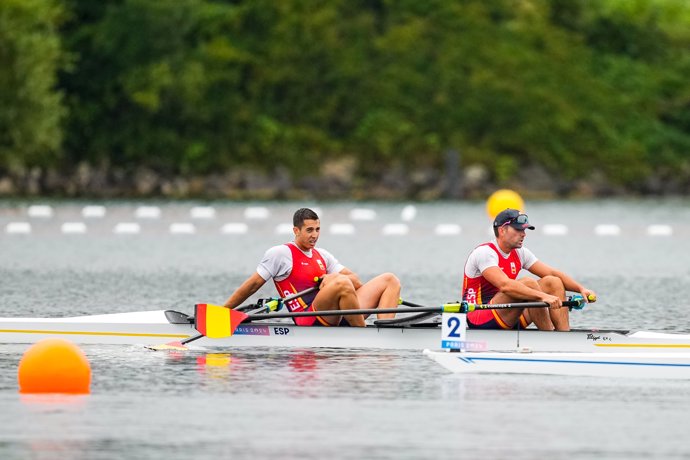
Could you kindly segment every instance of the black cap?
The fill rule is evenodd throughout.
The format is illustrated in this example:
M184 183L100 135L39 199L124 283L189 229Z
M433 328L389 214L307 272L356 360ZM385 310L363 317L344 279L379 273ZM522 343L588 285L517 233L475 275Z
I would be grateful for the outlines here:
M529 222L526 214L522 214L519 210L513 209L508 208L498 214L495 219L493 223L493 227L500 227L504 225L508 222L511 222L507 225L509 225L516 229L521 230L528 229L533 230L536 228L529 223ZM517 222L520 220L522 222ZM517 217L521 217L520 219Z

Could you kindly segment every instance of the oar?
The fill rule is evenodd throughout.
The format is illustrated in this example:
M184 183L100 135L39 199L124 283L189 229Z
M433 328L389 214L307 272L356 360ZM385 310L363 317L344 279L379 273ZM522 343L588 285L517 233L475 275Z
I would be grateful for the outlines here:
M231 309L221 306L206 304L197 304L195 307L195 329L201 333L182 340L163 344L149 346L145 347L155 351L162 350L188 350L187 344L203 337L218 338L230 337L234 332L239 324L251 316L237 309ZM293 300L318 290L320 285L317 285L286 297L277 299L271 298L261 303L268 311L277 310L280 304ZM318 278L314 281L320 282Z
M403 305L416 308L425 308L425 306L407 301L402 299L399 299L399 304L402 305Z
M417 313L421 312L454 313L465 313L477 310L510 309L511 308L532 308L547 307L550 305L545 302L527 302L496 304L475 304L464 302L447 303L437 307L422 306L420 305L413 308L384 308L362 309L340 310L329 310L257 314L253 314L246 316L249 321L277 318L288 318L318 316L341 316L361 314L363 315L393 313ZM578 301L565 301L561 303L563 307L577 307L581 303Z
M508 308L532 308L549 306L545 303L541 302L528 302L501 304L472 304L465 302L457 302L453 303L448 303L443 305L467 304L468 310L462 312L464 313L475 310L497 309ZM582 309L586 304L582 295L578 294L575 294L568 297L568 300L564 301L562 305L569 308ZM428 308L425 306L400 299L398 304L416 308ZM587 298L589 302L594 302L597 296L591 295Z

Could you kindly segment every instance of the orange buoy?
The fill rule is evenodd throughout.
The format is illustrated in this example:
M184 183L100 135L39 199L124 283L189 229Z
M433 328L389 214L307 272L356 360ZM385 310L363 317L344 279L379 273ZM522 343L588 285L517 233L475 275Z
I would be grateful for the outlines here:
M44 339L32 345L24 354L19 364L18 373L19 393L52 393L85 394L90 393L91 371L89 362L82 350L73 343L63 339Z

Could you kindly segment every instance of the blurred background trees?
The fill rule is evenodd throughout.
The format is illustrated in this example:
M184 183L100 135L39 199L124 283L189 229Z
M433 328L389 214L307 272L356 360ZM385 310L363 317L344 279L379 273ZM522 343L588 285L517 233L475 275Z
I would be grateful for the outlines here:
M293 178L322 174L323 165L345 160L362 185L377 181L388 171L398 171L404 177L415 172L444 170L447 149L460 150L462 167L482 167L493 185L527 180L534 167L560 185L592 177L630 192L690 191L690 3L680 0L454 0L334 0L326 3L313 0L154 0L5 0L0 3L0 174L19 174L36 168L69 174L81 164L106 170L115 166L126 172L141 168L172 176L209 175L235 170L255 170L270 176L279 170Z

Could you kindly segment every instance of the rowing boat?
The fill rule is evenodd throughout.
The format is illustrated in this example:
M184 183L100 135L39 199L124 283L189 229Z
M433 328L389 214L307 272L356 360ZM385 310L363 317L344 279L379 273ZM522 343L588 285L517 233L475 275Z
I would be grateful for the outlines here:
M423 353L451 372L462 374L490 373L513 374L546 374L579 376L669 379L690 379L690 353L686 352L677 353L665 352L633 352L629 353L613 352L592 353L591 352L468 352L432 351L427 349Z
M200 347L225 348L262 347L412 349L418 350L440 348L441 332L439 317L427 317L418 322L388 323L380 320L363 328L349 328L299 327L288 321L264 320L240 324L231 336L217 339L203 338L194 343ZM106 344L155 345L188 338L197 334L191 319L185 314L171 310L150 311L58 318L0 318L0 343L32 343L45 338L63 337L80 344ZM549 332L532 329L517 331L489 330L469 330L466 335L469 342L485 343L485 349L496 351L513 351L517 349L529 349L535 352L585 352L592 353L619 352L628 353L658 351L669 353L690 353L690 334L676 334L644 331L604 330L575 330L567 332Z

